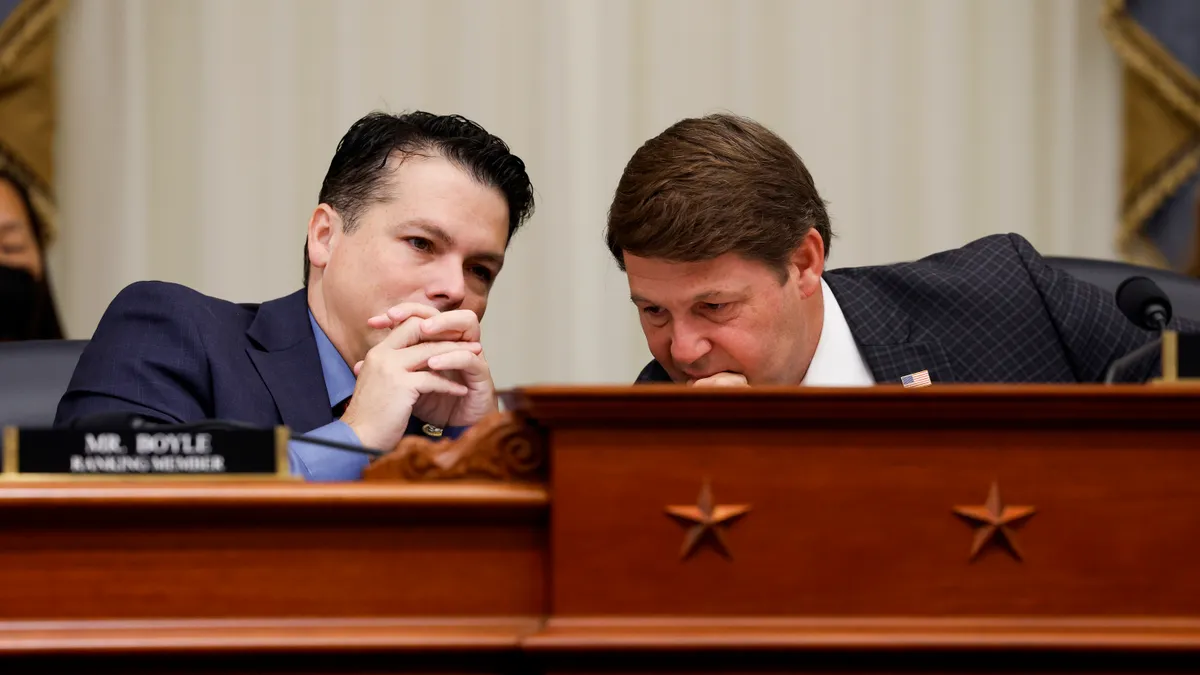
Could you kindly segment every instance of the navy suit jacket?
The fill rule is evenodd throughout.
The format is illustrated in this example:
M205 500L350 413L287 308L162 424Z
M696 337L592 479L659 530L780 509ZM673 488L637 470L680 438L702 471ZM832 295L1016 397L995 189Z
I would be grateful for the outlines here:
M85 350L57 410L55 425L66 425L85 416L128 411L173 424L212 419L238 421L263 426L285 425L295 432L309 432L334 420L308 312L307 295L303 289L284 297L259 304L238 304L211 297L180 285L161 282L137 282L122 290L110 304ZM415 417L409 421L408 432L419 431L421 424Z

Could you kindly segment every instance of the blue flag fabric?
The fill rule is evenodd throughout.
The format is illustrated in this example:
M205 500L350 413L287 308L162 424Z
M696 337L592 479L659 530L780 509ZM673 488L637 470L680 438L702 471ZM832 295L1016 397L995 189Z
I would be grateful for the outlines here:
M4 22L6 18L10 16L22 0L0 0L0 25Z

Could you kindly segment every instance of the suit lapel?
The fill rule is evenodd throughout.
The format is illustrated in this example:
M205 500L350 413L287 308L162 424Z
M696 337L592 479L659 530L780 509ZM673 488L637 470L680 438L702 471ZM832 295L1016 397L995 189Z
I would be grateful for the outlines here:
M310 358L299 345L290 349L272 352L258 351L252 348L247 348L250 357L271 394L284 424L294 431L306 432L333 421L332 409L329 405L323 377L320 370L311 368L311 360L318 360L314 344Z
M940 344L933 340L914 340L911 317L900 310L898 304L864 279L837 271L830 271L823 277L836 297L861 353L878 384L897 384L903 376L927 370L932 382L954 382L955 376L951 363Z
M333 417L315 340L308 317L306 290L302 290L288 296L262 304L247 333L254 344L247 348L247 353L268 389L284 424L294 431L305 432L331 422Z

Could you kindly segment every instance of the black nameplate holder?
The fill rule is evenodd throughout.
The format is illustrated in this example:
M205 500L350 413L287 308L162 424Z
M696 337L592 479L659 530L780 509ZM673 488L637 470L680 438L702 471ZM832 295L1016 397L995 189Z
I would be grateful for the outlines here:
M232 480L292 479L287 452L289 433L286 427L270 429L226 429L182 432L165 429L58 429L5 427L0 479L56 480L152 478L162 480Z

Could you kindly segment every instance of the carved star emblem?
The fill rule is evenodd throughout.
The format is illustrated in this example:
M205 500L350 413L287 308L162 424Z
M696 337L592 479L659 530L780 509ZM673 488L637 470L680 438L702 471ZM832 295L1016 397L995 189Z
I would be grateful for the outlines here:
M675 505L666 507L667 514L684 524L690 525L681 548L681 558L687 559L705 540L710 540L714 548L727 559L731 558L722 530L727 527L750 510L750 505L714 505L711 487L705 480L695 505Z
M955 506L952 511L976 527L976 532L969 559L974 560L989 543L995 541L1004 548L1017 560L1021 560L1022 556L1015 540L1011 526L1018 524L1034 515L1036 509L1032 506L1007 506L1002 503L997 482L993 482L984 506Z

